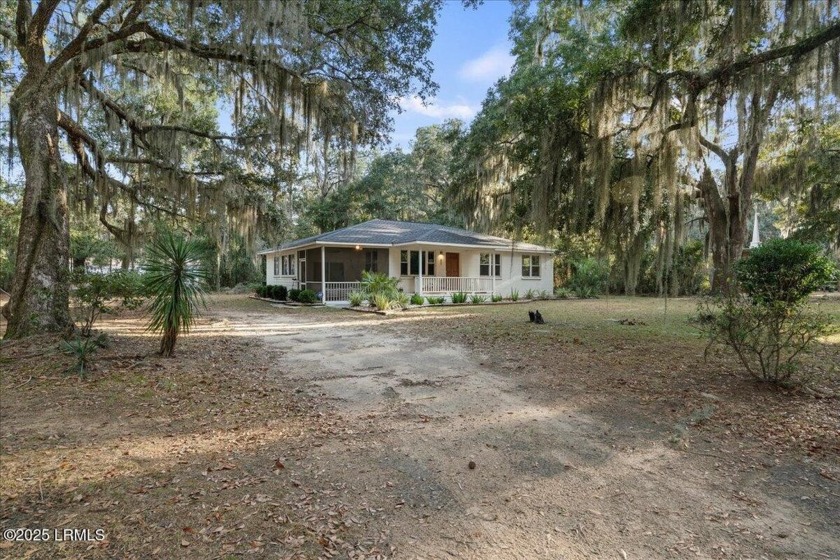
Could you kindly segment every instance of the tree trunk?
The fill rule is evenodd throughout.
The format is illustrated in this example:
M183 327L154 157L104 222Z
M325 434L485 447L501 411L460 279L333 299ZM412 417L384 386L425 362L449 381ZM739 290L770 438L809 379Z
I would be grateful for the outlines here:
M39 77L30 73L19 83L9 105L16 125L16 137L26 179L21 220L17 245L17 256L10 300L2 311L8 322L6 338L22 337L38 333L64 331L74 328L69 312L69 232L66 185L59 153L57 119L57 101L54 95L43 92L38 86Z
M727 236L729 229L727 210L719 193L717 184L707 167L698 185L704 201L705 213L709 227L709 239L708 244L713 266L711 282L712 293L719 293L725 291L728 285L730 262L728 258L729 250Z

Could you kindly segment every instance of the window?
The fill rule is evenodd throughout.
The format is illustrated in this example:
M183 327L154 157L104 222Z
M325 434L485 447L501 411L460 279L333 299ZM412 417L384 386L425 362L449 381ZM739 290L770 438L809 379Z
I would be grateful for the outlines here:
M540 257L536 255L522 255L522 277L533 277L537 278L540 277Z
M279 276L280 274L280 257L278 256L274 256L273 263L274 276Z
M378 272L378 251L374 250L367 250L365 253L365 265L364 270L375 273Z
M412 251L402 250L400 256L400 274L403 276L415 276L420 274L421 260L422 251ZM425 251L426 256L425 261L422 261L423 275L431 276L435 275L435 262L434 251Z
M285 255L281 257L281 274L285 276L291 276L295 274L295 260L294 255ZM276 263L275 265L275 272L276 270Z
M499 277L501 276L501 255L495 254L484 253L480 255L480 270L479 272L480 276L491 276L491 267L492 269L492 275Z
M410 251L404 250L401 251L400 272L402 276L419 275L420 267L420 251Z

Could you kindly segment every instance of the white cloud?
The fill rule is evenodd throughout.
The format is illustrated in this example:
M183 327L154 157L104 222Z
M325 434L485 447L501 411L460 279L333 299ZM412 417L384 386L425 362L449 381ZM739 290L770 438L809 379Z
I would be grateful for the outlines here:
M483 82L487 81L491 82L509 73L515 61L514 57L510 55L506 48L501 46L497 46L489 50L479 57L468 61L462 65L459 71L459 77L463 80L473 82Z
M417 113L425 116L442 119L446 118L471 119L476 113L476 109L466 104L461 103L445 104L440 103L437 99L431 98L424 104L423 100L416 96L409 97L400 99L400 105L404 111Z

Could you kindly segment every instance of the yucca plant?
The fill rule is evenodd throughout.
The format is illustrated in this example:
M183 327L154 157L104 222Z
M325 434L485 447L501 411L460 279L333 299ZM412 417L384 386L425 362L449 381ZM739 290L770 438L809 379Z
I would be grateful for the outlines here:
M470 296L470 302L474 304L480 304L485 302L487 298L485 297L487 296L476 294L474 294Z
M513 289L515 290L511 290L510 296L510 300L516 302L514 301L518 301L519 297L520 297L519 292L520 291Z
M351 307L356 307L360 306L365 299L365 295L363 292L355 291L350 293L348 297Z
M80 337L75 339L61 341L60 347L63 352L74 357L77 362L67 371L75 371L82 379L86 379L86 374L93 360L93 354L102 346L97 341L98 339L87 337Z
M149 310L151 317L147 330L157 333L162 333L160 352L162 356L172 356L179 332L188 333L201 307L205 307L204 294L204 284L209 276L199 259L201 249L196 243L178 235L164 234L154 239L147 250L145 285L152 299Z

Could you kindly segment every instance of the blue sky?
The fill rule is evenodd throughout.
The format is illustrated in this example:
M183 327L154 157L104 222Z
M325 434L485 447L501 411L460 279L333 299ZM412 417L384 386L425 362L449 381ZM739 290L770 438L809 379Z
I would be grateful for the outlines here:
M391 136L392 146L407 149L417 128L443 122L450 118L458 118L469 123L479 110L488 89L501 77L508 74L514 61L510 53L511 45L508 39L509 20L513 7L505 0L487 0L476 9L464 8L461 0L448 0L440 13L437 28L437 35L429 54L434 66L433 78L440 86L437 96L425 105L417 98L401 99L400 104L405 112L394 115L395 129Z

